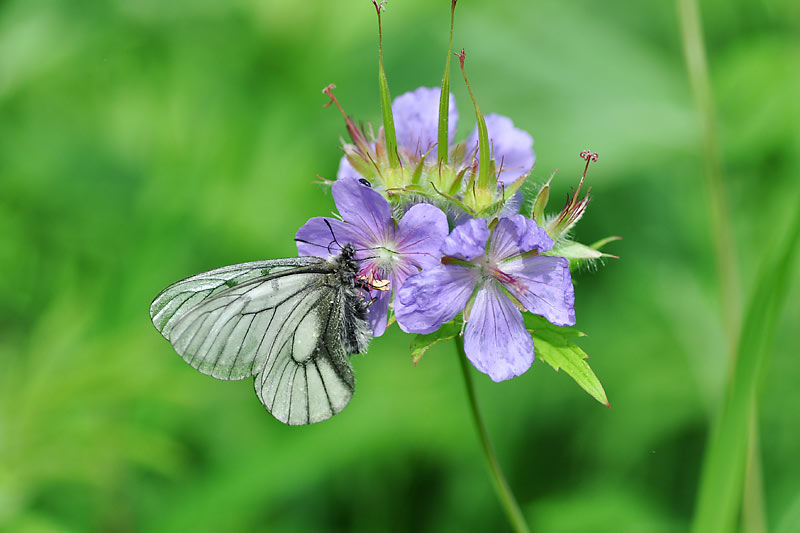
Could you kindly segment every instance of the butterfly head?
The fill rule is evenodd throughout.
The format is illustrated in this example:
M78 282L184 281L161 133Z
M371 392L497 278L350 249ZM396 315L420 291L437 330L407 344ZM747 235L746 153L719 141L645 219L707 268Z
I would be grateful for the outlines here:
M342 245L341 250L338 255L333 256L329 259L338 273L339 277L344 284L354 286L359 270L359 262L355 257L356 253L356 249L354 245L350 243L346 243Z
M356 249L354 245L350 243L345 243L342 247L339 257L340 257L342 261L353 261L356 253Z

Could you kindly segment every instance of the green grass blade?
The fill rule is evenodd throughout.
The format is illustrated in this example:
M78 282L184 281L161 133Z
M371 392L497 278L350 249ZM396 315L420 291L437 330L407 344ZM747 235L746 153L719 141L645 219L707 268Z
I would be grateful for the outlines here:
M754 292L747 308L741 332L735 364L722 407L712 431L703 466L693 529L697 533L727 532L735 529L742 496L750 421L749 416L758 396L758 390L771 355L770 350L781 311L788 293L787 286L800 236L800 212L798 212L784 243L771 251L764 263Z

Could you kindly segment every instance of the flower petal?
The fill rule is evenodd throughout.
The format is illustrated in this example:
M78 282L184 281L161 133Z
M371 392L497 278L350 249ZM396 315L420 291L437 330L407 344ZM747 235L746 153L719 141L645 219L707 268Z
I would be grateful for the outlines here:
M490 233L485 219L471 219L456 227L444 241L441 248L442 255L457 257L468 261L481 256L485 253L487 243Z
M544 252L549 251L553 246L553 242L545 230L537 225L536 222L518 214L513 216L500 219L493 234L489 249L491 259L495 262L533 250Z
M345 155L341 158L337 172L337 180L345 178L352 178L357 179L362 177L355 169L349 161Z
M489 114L485 118L492 154L498 168L502 165L502 170L498 177L498 183L508 185L531 170L535 162L535 154L532 148L534 139L527 132L514 127L512 120L501 115ZM478 148L478 133L477 125L467 140L467 157L471 158L473 153L477 153L478 159L480 155Z
M378 337L384 334L387 328L388 308L391 298L391 291L371 291L371 295L373 301L368 309L368 318L372 331L374 337Z
M502 271L512 277L514 282L503 285L531 312L542 316L552 323L559 326L570 326L575 324L574 297L574 289L572 283L568 260L562 257L546 256L537 256L528 258L515 260L501 265Z
M391 287L396 295L399 290L403 285L406 279L421 272L418 268L409 262L405 261L401 261L393 265L391 272L388 277L389 277L391 283Z
M530 367L534 359L534 345L531 336L525 327L521 313L501 290L496 281L489 279L478 292L471 310L465 333L465 352L471 363L480 371L489 375L494 382L503 381L522 374Z
M436 144L438 140L439 101L441 92L439 88L420 87L414 91L405 93L394 100L392 108L398 144L413 155L423 155L431 149L427 160L434 161L438 153ZM452 145L458 118L454 95L450 93L448 119L448 128L449 140Z
M464 307L471 296L480 274L479 269L452 265L442 265L419 273L406 279L403 285L399 290L395 299L395 315L400 328L405 332L426 334L435 331L443 324L453 319Z
M397 233L396 251L403 255L403 260L407 261L420 268L431 268L440 264L442 243L447 236L449 231L447 218L444 212L433 205L421 203L412 206L404 215L398 224Z
M299 256L313 256L326 257L332 254L338 254L341 250L341 244L351 243L358 249L365 248L364 235L357 231L351 225L336 219L325 217L315 217L310 219L297 231L295 239L297 243L298 252Z
M362 184L356 179L348 178L335 181L332 187L332 192L336 206L343 220L363 231L369 240L370 246L385 242L393 229L393 223L391 217L391 208L386 200L377 192L370 187Z

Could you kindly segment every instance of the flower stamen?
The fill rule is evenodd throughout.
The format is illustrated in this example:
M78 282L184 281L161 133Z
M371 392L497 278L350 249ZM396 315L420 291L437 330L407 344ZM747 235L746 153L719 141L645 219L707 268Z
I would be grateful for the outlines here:
M501 283L506 284L513 285L516 280L511 276L501 270L495 266L491 266L489 270L491 271L492 277Z
M346 128L359 153L362 158L372 160L372 149L362 129L357 126L355 122L345 111L333 93L336 85L332 83L322 89L322 93L329 97L330 101L323 105L324 109L334 103L344 117L346 124Z

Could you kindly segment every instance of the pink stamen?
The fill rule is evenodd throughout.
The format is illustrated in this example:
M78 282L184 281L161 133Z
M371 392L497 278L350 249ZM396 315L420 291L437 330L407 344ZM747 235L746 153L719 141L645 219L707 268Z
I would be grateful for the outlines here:
M495 279L503 284L510 284L508 285L514 284L515 280L513 277L502 271L496 267L491 267L490 269L492 274Z

